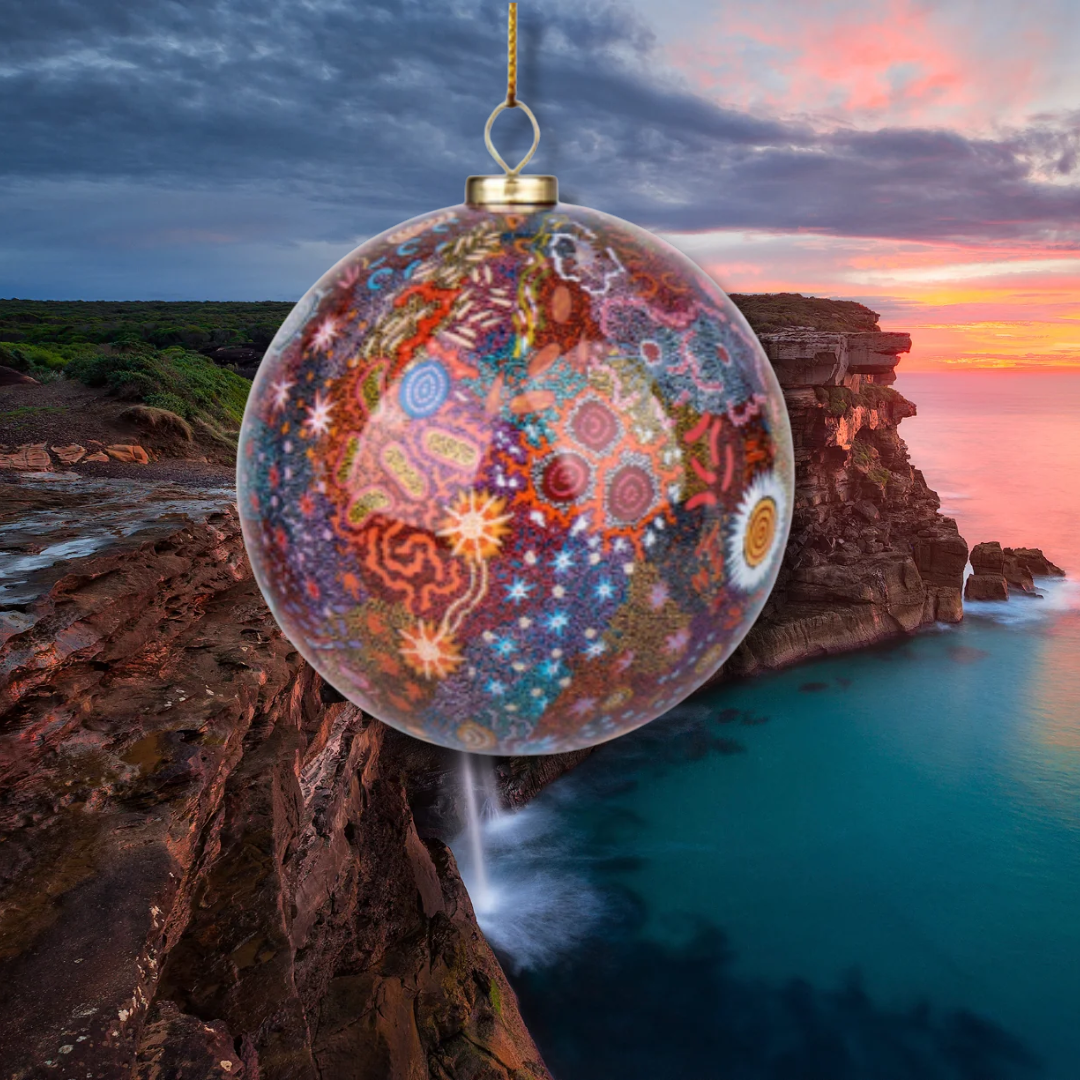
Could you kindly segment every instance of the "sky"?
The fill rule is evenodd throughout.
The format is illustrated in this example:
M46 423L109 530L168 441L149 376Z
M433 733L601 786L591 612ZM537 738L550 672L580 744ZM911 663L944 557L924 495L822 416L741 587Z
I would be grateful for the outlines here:
M700 263L730 292L792 291L859 300L881 312L882 327L912 332L911 366L1080 366L1080 2L1065 0L764 0L738 5L721 0L550 0L521 4L521 96L537 113L544 134L531 170L558 174L563 196L651 227ZM482 143L483 123L505 91L505 4L483 0L405 0L394 4L324 0L0 0L0 297L76 299L294 299L355 244L414 215L461 201L464 176L494 170ZM497 122L496 140L507 156L527 146L525 119L511 112Z

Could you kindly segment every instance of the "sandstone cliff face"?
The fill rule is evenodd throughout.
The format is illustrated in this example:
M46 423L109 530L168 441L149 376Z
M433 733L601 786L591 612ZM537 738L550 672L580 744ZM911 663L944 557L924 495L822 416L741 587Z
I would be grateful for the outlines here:
M166 486L85 481L32 487L5 486L0 528L6 558L0 598L0 1077L276 1078L541 1078L549 1076L518 1014L515 996L481 935L448 848L416 828L409 784L450 768L446 757L389 732L325 686L277 630L250 576L229 491L199 495Z
M3 486L0 531L0 1079L95 1077L170 1080L239 1076L264 1080L529 1080L548 1076L497 962L480 933L444 837L459 825L454 758L371 721L319 680L278 631L250 576L229 489L202 491L134 481L42 478ZM959 620L966 545L909 459L896 425L915 408L889 387L906 335L787 332L765 336L791 411L797 462L795 521L776 595L725 673L752 673L825 652L854 648L938 619ZM517 806L585 755L502 761L498 770L504 800Z
M892 388L899 354L910 349L910 336L896 333L831 333L795 328L761 336L784 391L792 424L796 464L796 494L792 529L777 587L759 621L721 674L742 675L782 666L817 655L861 647L938 620L952 622L962 619L962 585L968 549L953 520L939 514L940 501L910 460L897 428L903 418L915 415L915 406Z

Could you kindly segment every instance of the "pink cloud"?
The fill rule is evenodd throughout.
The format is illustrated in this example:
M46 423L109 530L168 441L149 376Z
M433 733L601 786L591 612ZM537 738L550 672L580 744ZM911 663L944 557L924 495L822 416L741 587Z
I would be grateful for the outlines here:
M979 128L1030 112L1039 102L1050 73L1045 59L1054 47L1035 19L1017 19L986 6L930 5L914 0L842 0L799 6L783 0L763 0L748 10L729 5L692 41L673 42L669 47L672 61L704 91L727 104L769 114L804 114L851 124L954 125Z

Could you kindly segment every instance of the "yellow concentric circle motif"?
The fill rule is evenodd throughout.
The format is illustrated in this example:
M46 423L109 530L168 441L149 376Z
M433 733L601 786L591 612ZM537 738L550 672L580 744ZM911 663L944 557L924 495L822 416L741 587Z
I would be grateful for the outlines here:
M455 732L457 739L464 749L474 752L484 751L494 748L498 741L494 732L489 728L473 721L466 721L458 726Z
M771 496L764 496L751 509L744 536L744 557L749 567L757 567L769 556L776 535L779 514L777 504Z

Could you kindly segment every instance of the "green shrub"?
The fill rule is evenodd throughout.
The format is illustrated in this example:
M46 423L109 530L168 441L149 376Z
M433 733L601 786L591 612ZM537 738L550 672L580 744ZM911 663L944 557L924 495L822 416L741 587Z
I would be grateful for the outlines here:
M110 354L96 353L80 356L69 362L66 373L70 377L75 378L92 387L109 387L117 389L130 379L139 375L152 379L157 373L153 357L147 352L125 350ZM122 342L118 348L122 348L128 342Z
M192 419L192 411L191 404L176 394L169 392L156 392L146 396L143 400L144 404L153 408L169 411L187 419Z
M169 349L163 355L177 374L180 396L193 402L198 410L227 423L240 424L251 385L250 381L229 370L220 367L200 354L178 349Z
M135 401L145 401L146 397L157 392L160 384L151 371L132 370L116 370L109 372L105 384L119 397L124 400Z
M853 446L852 451L853 462L857 465L867 467L872 466L877 459L877 454L875 449L872 445L865 441L856 441Z
M881 408L903 399L902 395L892 387L873 384L866 384L859 392L856 399L858 403L870 408Z
M176 413L187 420L203 416L226 427L240 424L251 382L236 374L219 367L207 358L179 347L156 351L135 338L116 342L116 353L80 356L68 363L67 374L91 386L106 387L123 399L141 402Z
M47 382L57 377L64 369L69 359L60 348L29 344L0 343L0 365L6 366L27 374L41 382Z
M825 405L826 411L829 415L837 417L843 416L849 413L852 407L853 397L851 390L842 386L831 386L825 388L827 396Z

